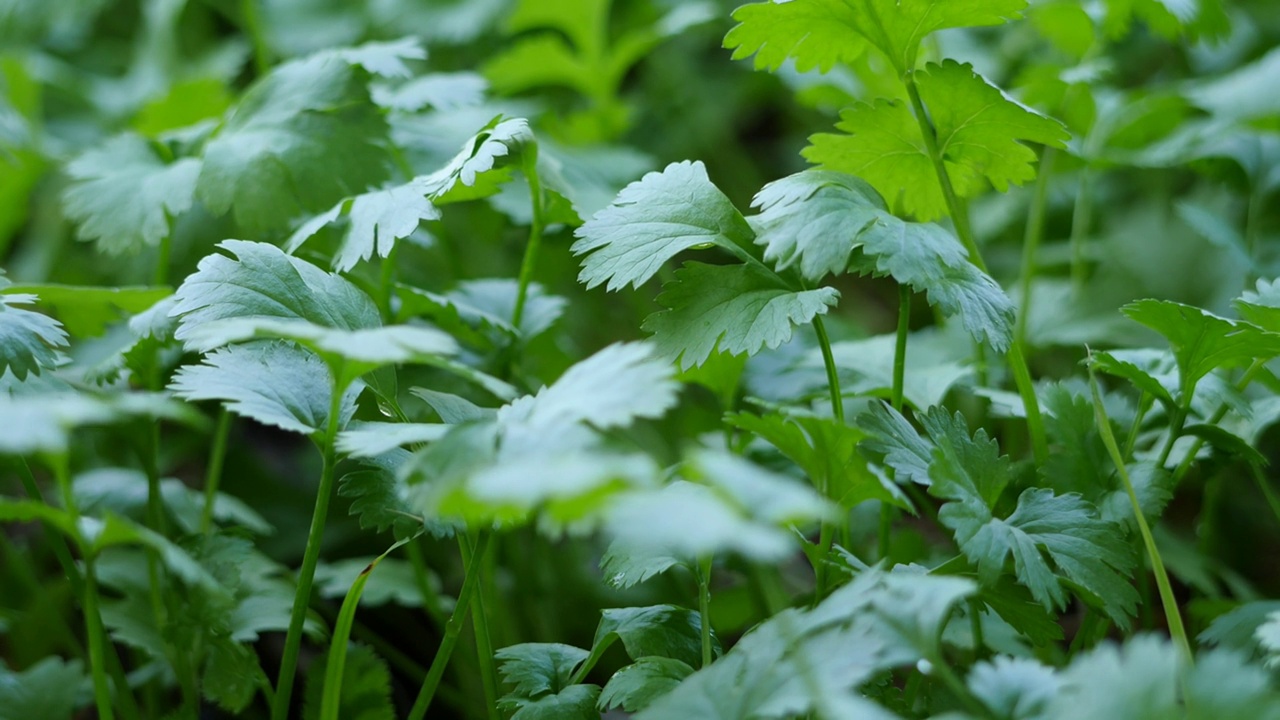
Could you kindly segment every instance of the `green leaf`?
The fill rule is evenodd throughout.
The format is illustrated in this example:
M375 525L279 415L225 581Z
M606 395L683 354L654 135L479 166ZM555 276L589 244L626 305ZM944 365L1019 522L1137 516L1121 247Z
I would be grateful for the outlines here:
M103 396L65 392L54 392L20 396L0 395L0 424L7 430L0 434L0 454L29 455L40 453L60 454L68 450L73 430L85 427L111 425L141 418L152 421L168 420L199 428L208 421L193 408L159 393L131 393Z
M413 75L413 71L409 68L405 61L424 60L428 55L416 37L405 37L397 40L370 42L358 46L325 50L312 56L312 58L335 58L340 59L352 65L358 66L377 76L406 78Z
M682 661L665 657L643 657L637 661L616 671L601 691L597 706L603 711L618 708L630 713L640 712L658 698L674 689L679 683L694 672L692 667Z
M839 63L845 63L857 58L868 42L886 55L900 76L916 67L920 44L933 32L950 28L999 25L1017 17L1027 4L1025 0L795 0L788 2L775 1L741 6L732 16L739 22L725 38L725 47L735 48L734 60L757 53L756 66L777 70L787 58L794 58L801 73L816 66L823 74Z
M796 292L790 289L774 274L754 265L712 265L690 262L675 272L675 279L665 285L657 301L668 310L648 316L641 327L652 334L660 354L678 361L681 369L702 365L713 352L754 355L763 348L773 349L790 340L793 326L807 324L817 315L825 313L838 302L839 292L830 287Z
M544 333L561 317L568 302L564 298L548 294L538 282L527 285L524 310L519 331L511 325L518 288L517 280L502 278L489 278L464 281L448 293L440 294L401 285L401 317L424 316L445 330L478 346L502 346L514 336L530 339Z
M286 342L263 341L222 348L206 356L201 364L182 367L174 376L168 388L177 396L189 401L218 400L230 411L263 424L308 435L322 434L327 424L333 384L330 373L324 362L313 353ZM344 393L340 406L340 426L346 424L354 412L356 398L363 389L361 383L353 383Z
M615 542L610 544L599 563L606 583L618 589L627 589L665 572L669 569L682 564L680 560L672 556L645 552L634 552L624 545Z
M361 529L374 529L380 533L392 527L396 538L408 537L422 528L422 522L415 517L405 499L406 489L404 483L393 470L385 468L373 468L350 472L339 480L338 496L352 499L349 515L358 515Z
M146 139L135 133L115 136L99 147L90 150L66 165L66 172L73 179L64 194L65 211L70 218L79 224L79 237L96 241L98 250L110 254L135 253L144 247L155 247L170 234L170 221L192 207L197 178L201 171L201 160L183 157L167 163Z
M1157 33L1171 39L1184 34L1193 39L1201 37L1218 38L1227 35L1231 28L1231 22L1220 0L1198 0L1194 2L1181 2L1177 0L1108 0L1105 4L1106 12L1102 19L1102 29L1109 37L1119 38L1129 33L1131 25L1135 20L1141 20Z
M1196 639L1201 643L1208 646L1219 646L1251 654L1259 648L1257 632L1260 627L1268 622L1271 615L1280 611L1280 600L1257 600L1245 603L1213 619L1207 628Z
M324 54L280 65L249 88L206 147L196 187L196 196L211 212L219 214L232 210L239 226L254 234L282 229L295 218L309 212L320 212L344 197L356 194L386 179L390 161L387 149L387 126L377 107L370 101L366 83L367 75L340 57Z
M438 205L489 196L496 192L499 186L511 178L505 170L518 157L523 145L537 143L526 119L520 118L505 118L499 115L463 144L462 149L444 166L423 179L423 183L431 200Z
M1062 688L1050 705L1045 717L1051 720L1086 717L1108 717L1138 720L1160 720L1183 716L1177 701L1177 654L1170 643L1153 635L1139 635L1119 647L1109 642L1076 657L1061 675Z
M202 324L217 320L245 317L264 318L302 319L321 326L351 330L376 327L381 323L376 306L367 295L339 275L327 273L311 264L289 256L273 245L239 240L227 240L218 245L234 255L235 259L216 254L209 255L200 261L197 272L186 278L175 294L176 304L169 314L180 318L175 338L185 341ZM213 348L204 346L192 349L208 350Z
M8 294L7 289L9 282L0 273L0 376L10 370L18 380L24 379L30 374L39 375L41 370L56 367L59 356L58 349L68 347L66 332L58 321L46 315L17 307L35 302L36 296L27 294Z
M711 183L702 162L685 162L669 164L662 172L652 172L621 190L613 204L597 213L574 233L578 239L572 247L573 254L586 255L578 280L591 288L604 283L609 291L618 290L629 284L638 287L652 277L664 263L682 251L701 246L715 245L733 252L750 245L754 236L750 227L729 199Z
M377 563L377 572L370 574L359 601L361 607L379 607L391 603L410 608L421 608L424 602L414 568L408 561L385 557ZM317 566L315 580L319 594L326 599L342 598L346 596L354 581L374 558L366 556L321 563ZM430 573L427 580L438 587L439 580Z
M886 403L878 402L870 405L868 410L857 417L856 426L864 430L869 436L860 446L894 470L899 481L913 482L926 486L931 484L930 467L933 461L934 445L917 433L915 429L901 414Z
M775 413L763 416L738 413L724 417L728 424L754 433L771 444L803 470L813 486L832 498L843 508L851 508L866 500L873 499L891 503L909 511L913 510L910 501L896 485L882 479L870 470L865 459L857 452L857 444L867 436L858 429L832 419L800 414L786 415Z
M1280 355L1280 334L1267 332L1251 324L1238 322L1222 318L1199 308L1170 301L1147 299L1125 305L1121 310L1129 318L1157 331L1167 339L1177 360L1181 378L1182 403L1190 402L1191 394L1200 379L1215 369L1246 363L1255 359L1270 359Z
M70 720L78 702L76 690L84 684L86 677L82 664L78 659L69 662L56 657L46 657L21 672L13 672L0 663L0 720Z
M385 662L370 648L360 645L353 645L348 652L344 668L340 698L339 717L354 720L395 720L396 713L391 696L391 676ZM306 720L318 720L320 716L321 698L323 694L327 652L309 667L307 674L302 716Z
M654 605L656 606L604 609L593 642L593 653L599 653L616 639L621 640L629 656L634 660L649 657L660 657L679 660L690 666L701 663L701 617L697 611L672 605ZM719 640L713 634L713 651L719 655Z
M867 259L855 263L865 272L890 276L920 292L927 292L930 303L938 306L946 316L959 314L970 333L980 342L986 339L1000 352L1007 348L1012 332L1014 307L997 283L970 263L967 252L951 233L937 225L905 222L888 213L875 190L858 178L832 171L805 171L768 184L752 202L761 212L750 220L758 235L756 242L765 246L764 259L776 262L780 270L798 263L802 275L813 283L827 275L845 272L853 250L860 248Z
M607 515L606 525L623 552L645 558L672 557L689 560L726 553L737 553L758 561L776 560L794 550L795 535L781 528L794 523L809 523L833 517L833 508L812 489L788 477L774 474L739 458L721 452L703 451L696 453L687 464L686 475L705 481L706 485L680 480L658 490L637 491L620 496Z
M528 698L533 698L550 693L556 693L569 686L575 669L589 654L587 650L559 643L525 643L507 647L497 651L494 656L499 662L499 672L504 683L512 686L511 695Z
M489 83L480 75L466 71L430 73L421 75L397 86L376 85L371 88L373 101L386 109L409 113L420 111L428 108L445 111L481 104L487 93Z
M0 291L4 293L26 293L38 296L41 306L51 308L68 332L74 337L86 337L101 335L108 325L122 320L126 314L132 315L142 313L173 293L169 287L132 286L116 287L79 286L55 284L24 284L11 286ZM5 302L1 294L0 303ZM130 324L135 325L131 317Z
M422 221L439 219L441 213L426 196L431 190L424 175L403 184L381 188L344 199L327 211L308 220L293 233L285 245L285 252L293 253L324 227L337 224L341 218L345 223L339 247L332 259L334 269L341 272L349 271L362 261L369 260L375 253L382 258L387 258L397 242L412 235Z
M452 370L454 366L443 363L445 357L456 353L459 347L450 336L436 329L404 325L349 330L332 328L297 319L242 317L207 322L190 329L184 339L188 346L205 350L253 340L286 340L295 342L318 355L335 374L335 379L344 386L353 379L384 366L410 364L438 365Z
M148 484L145 474L141 471L123 468L98 468L76 474L71 484L81 513L94 513L106 509L138 519L143 517L149 495ZM176 478L165 478L160 481L160 492L164 506L184 532L198 534L206 496L203 491L189 487ZM259 534L271 534L274 528L246 503L233 496L216 493L212 517L217 521L234 524Z
M979 194L989 183L1002 192L1012 184L1021 184L1035 177L1035 152L1022 143L1031 142L1062 148L1069 136L1061 124L1012 102L968 65L946 60L941 65L930 63L925 70L916 73L919 90L937 134L937 145L955 190L962 199ZM837 127L846 135L818 134L802 154L823 169L846 172L866 180L895 205L925 222L947 214L947 209L935 171L917 123L910 109L901 101L878 100L872 105L861 103L843 112Z
M445 424L458 424L474 420L490 420L496 418L496 411L491 408L480 407L460 396L420 387L410 388L410 394L420 399L431 407Z
M600 691L599 686L583 684L570 686L558 692L531 699L508 696L498 701L500 708L507 710L516 709L510 720L598 720L599 714L595 707Z
M258 689L258 680L263 672L259 665L257 656L250 647L226 640L212 643L207 647L200 687L203 696L228 712L235 713L243 712L252 701Z
M935 328L927 328L908 335L903 388L903 399L918 411L941 403L953 387L971 378L975 374L968 360L969 347L957 347L950 334ZM895 334L885 334L858 340L833 342L831 350L841 377L842 392L847 395L861 394L890 399L892 392L897 339ZM820 351L816 347L806 359L805 367L823 368L823 361Z
M336 445L338 452L356 459L376 457L405 445L424 443L438 440L446 434L448 426L443 424L427 423L381 422L356 421L337 436Z
M539 432L584 422L600 430L625 426L640 418L658 418L675 404L678 386L672 378L672 370L668 365L654 358L652 347L642 343L625 343L611 345L570 367L555 383L498 410L498 422L508 426L518 425L530 432Z
M1007 720L1029 720L1040 717L1060 689L1060 681L1052 669L1030 658L1014 658L999 656L988 662L980 662L973 666L966 679L966 683L974 696L995 713L996 717Z
M1245 290L1233 304L1243 319L1270 332L1280 332L1280 278L1271 280L1259 279L1254 290Z
M768 183L753 197L752 206L759 209L759 214L748 219L757 235L755 242L765 247L763 259L782 271L797 264L803 277L812 282L819 281L828 274L842 274L863 230L874 221L889 215L880 195L862 179L840 172L808 170Z

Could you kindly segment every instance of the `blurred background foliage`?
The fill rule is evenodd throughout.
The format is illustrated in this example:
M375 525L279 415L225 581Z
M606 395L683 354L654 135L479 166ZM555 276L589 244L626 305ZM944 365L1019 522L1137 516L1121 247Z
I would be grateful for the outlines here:
M406 82L373 80L373 94L401 92L402 110L379 108L405 164L436 167L496 114L529 117L541 141L574 168L597 210L625 183L675 160L702 159L714 181L744 210L761 185L807 166L799 154L810 134L829 131L841 110L860 99L901 93L892 71L868 54L823 73L809 67L765 74L721 47L736 2L728 0L244 0L0 0L0 265L21 284L144 285L152 283L157 244L94 236L69 208L78 159L124 131L141 135L164 162L204 141L255 81L283 61L331 48L413 37L427 50L408 62L415 74L443 84L415 101ZM1144 346L1153 342L1115 310L1135 297L1167 298L1222 312L1243 287L1280 269L1280 15L1273 0L1175 2L1160 0L1033 0L1023 21L996 28L942 32L928 56L965 60L1021 102L1065 121L1074 138L1044 166L1045 230L1028 329L1033 369L1045 381L1073 374L1086 346ZM495 647L528 640L588 644L600 607L688 597L681 575L621 594L599 583L598 548L578 542L555 542L528 531L505 535L498 558ZM1198 593L1205 618L1219 599L1277 596L1280 574L1276 530L1253 512L1260 499L1246 489L1216 498L1214 533L1198 535L1189 522L1201 508L1172 506L1162 539L1174 576ZM439 292L473 279L516 276L526 235L519 184L487 201L450 206L440 219L425 222L397 256L401 280ZM543 335L524 351L532 387L609 342L640 337L641 319L657 308L648 289L605 296L577 284L578 261L569 254L573 222L552 226L535 278L545 289L569 300L559 331ZM260 511L277 529L259 547L289 565L301 555L318 460L302 440L244 422L235 431L223 489ZM411 579L388 569L356 633L391 660L399 676L413 677L438 631L420 609ZM1032 184L975 199L970 211L995 277L1014 295L1028 211L1037 188ZM224 237L284 242L292 227L246 228L196 202L172 215L172 245L164 281L175 286ZM724 407L713 376L739 368L712 366L675 414L640 428L635 442L674 458L682 438L717 431ZM831 322L838 341L892 333L897 289L890 281L844 278ZM765 399L821 387L808 336L799 332L792 343L753 359L746 370L747 393ZM40 615L65 608L24 606L15 563L0 563L0 604L26 619L0 638L0 656L21 667L56 650L67 639L40 632ZM342 501L335 503L324 558L364 558L383 549L383 540L361 531ZM924 302L916 304L914 358L924 374L960 358ZM759 619L746 582L716 590L715 624L726 635ZM174 432L164 450L172 475L199 477L197 437ZM903 563L931 557L933 539L922 525L913 541L909 527L894 548ZM447 547L431 563L444 587L455 587L461 570ZM961 372L942 391L973 408L973 374ZM15 535L0 550L35 553L36 562L55 567L46 550ZM111 347L110 328L102 327L74 351L88 356ZM330 196L303 210L315 215L341 198ZM121 451L101 442L92 450L108 459ZM875 384L857 374L854 361L847 382ZM333 614L345 586L333 586ZM475 673L457 672L463 690ZM52 596L71 602L64 587Z

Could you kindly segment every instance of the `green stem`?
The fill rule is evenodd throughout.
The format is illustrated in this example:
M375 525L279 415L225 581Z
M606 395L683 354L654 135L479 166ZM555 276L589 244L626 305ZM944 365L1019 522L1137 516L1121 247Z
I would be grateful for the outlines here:
M974 598L970 598L967 602L969 615L971 626L971 632L973 636L975 660L980 659L985 655L985 641L984 632L981 620L982 602Z
M392 299L394 291L395 279L396 259L400 245L397 243L392 246L387 255L380 262L380 276L378 292L378 299L379 309L384 323L391 323L394 318L392 307Z
M537 170L537 145L530 145L525 148L523 167L529 186L533 216L528 238L519 273L517 294L512 317L512 325L518 336L523 317L529 288L536 265L545 224L545 197Z
M710 580L712 568L712 557L706 557L698 563L699 608L701 629L701 667L705 668L711 664L712 660L711 626L710 609Z
M487 713L490 720L501 720L497 707L497 675L494 660L494 655L484 601L484 569L488 561L490 547L487 543L482 547L480 539L490 531L482 531L472 547L464 536L459 535L459 544L464 564L471 570L474 562L477 577L478 587L471 597L471 616Z
M208 461L204 486L204 505L202 509L200 525L201 533L207 536L211 534L214 528L214 511L224 465L231 424L231 415L227 408L222 408L214 431L212 448Z
M1153 396L1144 391L1140 394L1136 413L1128 434L1122 456L1126 462L1132 458L1137 438L1140 432L1146 414L1150 409L1155 401Z
M844 423L844 408L837 366L836 366L830 341L821 316L815 316L812 322L822 355L826 372L831 406L834 418L840 423Z
M1169 458L1176 441L1180 438L1188 413L1187 408L1179 407L1173 411L1168 428L1168 436L1157 461L1157 467L1163 469Z
M155 266L153 272L153 285L160 286L167 285L172 245L172 232L170 229L161 239L157 251L157 257Z
M1033 283L1038 265L1037 260L1038 250L1043 239L1049 180L1056 155L1054 148L1046 147L1042 152L1035 190L1029 210L1024 236L1024 243L1020 282L1020 304L1015 332L1015 342L1025 346L1027 325L1032 303Z
M912 298L912 291L909 285L899 283L899 305L891 396L892 407L901 413L903 404L905 373Z
M955 192L938 145L935 130L930 122L912 74L908 73L904 79L917 121L959 239L968 252L970 261L980 270L987 274L988 270L973 236L966 208ZM1022 347L1015 337L1008 351L1007 358L1026 411L1028 428L1031 438L1035 459L1039 466L1048 462L1048 443L1038 399Z
M1202 437L1197 437L1186 455L1175 470L1173 476L1174 487L1185 476L1202 446L1205 441ZM1237 382L1235 388L1242 393L1265 366L1267 360L1260 358L1254 361ZM1217 409L1207 422L1211 425L1217 425L1226 415L1229 410L1229 405L1224 402ZM1170 443L1168 449L1172 448Z
M267 74L271 68L271 52L267 43L258 6L258 0L241 0L242 29L249 38L252 46L255 73L260 77Z
M1073 210L1072 224L1069 242L1071 251L1070 272L1073 288L1077 295L1083 290L1087 273L1085 253L1085 245L1092 219L1093 199L1091 169L1087 166L1080 171L1076 200Z
M331 387L332 394L324 437L321 445L322 461L322 472L293 605L272 708L272 720L287 720L296 672L304 625L320 550L335 478L336 453L334 446L340 422L343 389L336 380Z
M479 582L481 561L487 550L490 539L490 533L484 532L478 536L472 557L466 567L464 580L452 613L445 627L444 634L420 691L408 715L406 720L422 720L430 706L458 640Z
M93 552L81 534L79 527L80 516L72 489L68 457L64 453L50 458L50 465L62 495L64 508L72 517L71 535L74 544L80 548L84 562L83 609L96 708L99 720L113 720L111 687L107 675L106 650L107 642L99 609L100 603L95 573ZM126 686L118 689L119 693L128 693L130 689Z
M1170 633L1188 665L1194 662L1190 644L1185 630L1165 567L1142 509L1119 448L1112 431L1093 372L1090 369L1090 381L1097 424L1104 443L1122 480L1131 503L1131 507L1152 565L1165 613Z

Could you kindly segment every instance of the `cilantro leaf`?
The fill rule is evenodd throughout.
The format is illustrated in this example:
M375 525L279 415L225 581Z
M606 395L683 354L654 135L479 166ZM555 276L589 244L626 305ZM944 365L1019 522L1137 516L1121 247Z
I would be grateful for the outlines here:
M437 110L449 110L481 104L488 90L488 83L482 76L469 72L453 72L449 73L431 73L420 76L393 88L385 85L375 85L370 89L374 103L391 110L406 112L415 112L430 108Z
M758 52L756 67L779 68L785 59L794 57L801 72L817 67L825 73L837 63L855 59L868 42L886 55L900 76L916 67L920 45L926 37L936 31L951 28L998 25L1015 18L1027 4L1025 0L774 0L740 7L732 16L740 23L725 37L725 46L735 48L734 60Z
M758 235L756 242L766 247L764 257L783 269L798 262L803 277L816 282L829 273L844 273L854 249L860 248L867 259L859 263L866 273L887 274L921 292L927 292L929 301L949 316L959 314L970 333L980 342L986 339L998 352L1007 349L1012 333L1014 306L997 283L970 263L965 249L952 234L938 225L905 222L888 213L876 191L860 179L833 171L805 171L768 184L752 201L762 212L750 220Z
M895 470L898 479L925 485L931 484L930 471L935 446L920 435L904 416L886 403L875 402L870 405L868 410L857 417L855 424L869 435L868 439L861 443L861 447Z
M200 261L197 272L186 278L175 294L176 303L169 315L180 318L175 338L186 341L200 324L230 318L263 318L302 319L321 326L352 330L376 327L381 324L377 308L369 297L341 276L327 273L311 264L289 256L273 245L239 240L227 240L219 245L234 255L235 259L216 254L209 255Z
M201 364L185 366L175 374L169 388L178 397L191 401L216 400L223 402L230 411L261 423L308 435L321 434L327 425L333 381L324 362L313 353L286 342L262 341L221 348L207 355ZM355 410L355 400L364 387L357 381L345 392L341 404L341 424L345 425Z
M547 694L533 699L509 696L499 700L499 707L505 710L516 709L510 720L597 720L599 716L596 705L600 690L599 686L586 684L579 684L569 686L553 694Z
M1267 332L1251 324L1238 322L1222 318L1199 308L1170 301L1147 299L1128 304L1121 309L1126 316L1157 331L1167 339L1177 360L1181 378L1182 403L1189 402L1194 388L1203 377L1215 369L1256 359L1269 359L1280 355L1280 334Z
M1040 717L1059 690L1061 682L1052 669L1030 658L1015 658L1000 656L988 662L980 662L974 665L966 679L966 683L975 696L994 712L996 717L1011 720L1019 720Z
M17 379L22 380L30 374L39 374L41 370L55 367L59 357L58 349L67 347L67 333L58 321L46 315L16 306L34 303L37 296L29 294L8 294L5 289L11 283L0 273L0 375L10 370Z
M651 656L641 658L631 665L625 666L614 673L602 690L598 702L598 708L606 711L614 707L632 713L641 711L659 697L669 692L695 671L687 663L672 658Z
M238 224L252 234L280 230L301 213L319 212L344 197L354 195L384 180L390 163L386 147L388 128L377 107L370 101L366 83L367 75L344 59L325 53L280 65L253 85L231 112L218 133L206 145L195 194L210 211L220 214L232 210Z
M1016 104L967 65L947 60L940 65L932 63L917 74L919 90L936 131L938 147L956 192L962 197L976 196L988 183L1003 192L1012 184L1020 184L1034 178L1035 152L1021 143L1032 142L1063 148L1069 135L1060 123ZM817 134L802 154L823 169L843 171L864 178L884 196L924 222L947 214L941 188L915 118L904 102L881 99L870 105L862 103L842 112L837 128L847 134Z
M575 231L576 241L572 247L573 254L586 255L579 278L589 289L606 282L608 290L618 290L629 284L638 287L652 277L665 262L683 250L714 245L733 251L749 245L754 237L752 230L729 199L711 183L701 161L673 163L660 172L651 172L622 190L612 205L600 211Z
M68 164L65 169L73 181L64 194L65 208L68 216L80 224L79 237L95 240L99 250L111 254L123 254L158 245L170 232L170 220L191 207L194 197L196 181L201 169L201 160L194 158L181 158L166 163L144 137L134 134L124 134L108 140L103 146L88 151Z
M488 196L496 192L499 186L511 178L506 166L516 158L522 147L536 142L527 120L520 118L505 118L500 115L491 120L478 132L464 143L460 151L445 166L425 177L423 182L430 198L438 204L442 204Z
M604 610L593 640L593 654L599 654L616 639L621 641L629 656L636 660L646 657L663 657L682 661L690 666L701 663L701 617L699 612L673 605L657 605L645 607L612 608ZM719 655L719 640L713 635L713 650Z
M512 695L533 698L549 693L555 693L569 686L575 669L589 654L587 650L559 643L525 643L507 647L497 651L494 656L499 662L499 672L504 683L512 686Z
M651 552L634 552L625 545L615 542L610 544L600 562L600 567L605 580L611 586L620 589L627 589L665 572L673 567L681 564L680 560L674 557Z
M775 275L754 265L712 265L690 262L675 272L675 280L666 284L657 301L668 310L651 315L643 322L642 329L653 333L658 352L677 361L682 369L702 365L713 352L754 355L763 348L773 349L790 340L793 326L806 324L838 302L839 292L832 288L798 291L791 290Z
M384 532L389 528L394 530L394 536L398 539L410 536L422 527L422 523L415 519L405 498L405 485L393 468L370 467L348 473L339 480L338 496L352 499L348 514L357 516L361 529L374 529L378 532Z
M10 671L0 663L0 720L60 720L71 716L77 705L76 693L69 691L82 685L86 676L81 662L77 660L68 662L56 657L46 657L21 672Z
M675 403L677 386L666 363L656 360L650 347L642 342L611 345L571 367L555 382L532 396L528 396L498 410L498 421L509 427L517 424L530 431L543 431L579 423L587 423L599 429L625 426L638 418L657 418Z
M859 236L868 225L888 214L881 196L864 180L841 172L808 170L766 184L752 199L752 206L759 209L759 214L748 219L757 235L755 242L765 247L763 258L780 271L796 265L805 279L815 282L830 274L844 273Z
M101 396L65 391L18 396L0 395L0 418L4 418L5 432L0 434L0 454L31 455L38 453L62 453L68 450L73 430L84 427L107 426L132 420L169 420L199 429L207 420L195 409L160 393L129 393Z
M128 315L140 314L172 294L171 288L160 286L127 286L111 287L52 284L22 284L0 289L0 303L4 302L5 293L37 295L41 306L49 308L71 335L80 338L101 335L108 326L123 319ZM129 318L132 327L134 318Z
M418 177L404 184L374 190L343 200L328 211L311 219L299 227L290 237L285 246L285 252L293 253L324 227L336 224L340 218L346 221L340 245L332 261L334 269L343 272L348 271L362 261L370 259L375 253L380 257L387 258L396 243L412 234L422 221L440 219L439 211L426 196L430 190L424 177Z

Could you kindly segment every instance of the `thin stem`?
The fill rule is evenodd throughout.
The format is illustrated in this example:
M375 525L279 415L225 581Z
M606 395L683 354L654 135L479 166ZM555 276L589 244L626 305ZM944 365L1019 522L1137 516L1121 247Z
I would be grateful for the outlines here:
M287 720L296 672L306 613L309 605L315 570L318 560L335 478L336 453L334 446L340 422L343 389L335 381L331 387L332 394L324 437L321 445L322 471L311 523L295 596L272 707L272 720Z
M458 539L464 564L470 569L475 561L480 564L475 565L478 585L471 598L471 616L487 713L490 720L501 720L497 708L497 676L492 645L484 602L484 583L485 569L490 551L490 546L481 547L479 538L475 540L474 547L461 534ZM486 535L489 531L481 531L480 536Z
M523 318L528 292L538 257L545 223L545 198L536 166L537 162L537 145L530 145L525 148L525 157L523 165L524 172L529 185L532 211L533 215L528 238L519 273L517 294L512 317L512 325L518 335Z
M392 299L394 292L395 279L396 259L400 245L397 243L392 246L387 255L380 262L380 276L378 292L378 299L379 309L384 323L391 323L394 318L392 306Z
M1189 470L1205 441L1202 437L1197 437L1186 455L1175 470L1173 476L1174 487L1182 479ZM1235 387L1237 391L1243 392L1267 363L1265 359L1259 358L1254 361L1237 382ZM1224 402L1217 409L1207 422L1211 425L1217 425L1226 415L1229 410L1229 405Z
M710 580L712 568L712 557L707 557L700 561L698 569L699 605L701 632L701 648L702 654L701 659L702 663L701 667L705 668L711 664L712 660L711 626L710 611Z
M1163 469L1169 458L1176 441L1181 437L1183 427L1188 414L1188 410L1182 407L1178 407L1173 411L1168 430L1168 436L1157 461L1157 467Z
M213 443L207 466L204 487L204 505L202 509L200 525L201 533L207 536L213 532L214 511L224 465L231 424L231 413L224 407L221 411L213 435Z
M85 621L89 655L89 663L92 676L96 708L99 720L113 720L111 687L107 675L106 650L107 642L99 608L100 603L95 574L93 554L79 531L79 513L72 488L68 458L64 453L52 458L50 464L62 495L64 508L72 517L71 533L73 541L81 550L84 566L84 591L82 608ZM130 690L125 686L117 690L125 694Z
M271 67L271 52L267 43L258 6L258 0L240 0L243 30L250 40L253 50L254 67L256 74L260 77L268 73Z
M967 602L969 615L971 626L971 632L973 636L975 659L981 659L985 653L985 641L984 632L981 620L982 604L978 599L970 598Z
M1165 567L1142 509L1119 448L1111 429L1095 377L1090 369L1090 381L1097 424L1104 443L1122 480L1131 503L1131 507L1150 560L1159 590L1170 633L1188 665L1194 662L1192 652Z
M912 299L912 291L909 285L899 284L899 304L893 372L891 401L894 409L901 412L903 405L905 370Z
M844 409L838 371L834 358L830 341L821 316L815 316L812 322L822 355L827 376L829 393L833 415L838 422L844 423Z
M430 706L458 640L478 585L480 576L480 566L490 540L490 532L479 533L472 557L466 567L464 580L451 615L445 627L444 635L418 695L408 715L406 720L422 720Z
M1085 247L1093 212L1092 177L1090 168L1087 166L1080 171L1078 184L1076 201L1073 210L1072 224L1069 242L1071 250L1070 273L1073 288L1078 295L1084 287L1087 271L1085 253Z
M1132 458L1137 438L1146 414L1155 402L1154 397L1144 390L1140 395L1136 412L1128 434L1122 456L1126 462Z
M989 272L973 236L966 209L955 192L938 145L935 131L928 117L912 74L908 73L903 79L913 106L915 116L932 162L957 234L968 252L970 261L982 272ZM1008 351L1007 358L1026 411L1028 427L1037 464L1042 465L1048 461L1048 445L1039 402L1022 347L1015 337Z
M1015 342L1021 345L1025 344L1027 325L1032 303L1032 287L1038 265L1037 261L1038 249L1043 239L1049 182L1056 153L1052 147L1046 147L1042 152L1035 190L1030 206L1025 230L1020 283L1020 304L1015 332Z
M167 285L172 245L172 231L165 233L161 239L157 251L157 257L155 266L153 272L153 284L159 286Z

